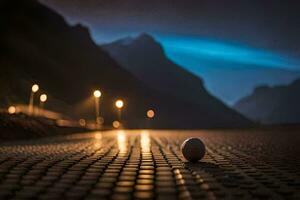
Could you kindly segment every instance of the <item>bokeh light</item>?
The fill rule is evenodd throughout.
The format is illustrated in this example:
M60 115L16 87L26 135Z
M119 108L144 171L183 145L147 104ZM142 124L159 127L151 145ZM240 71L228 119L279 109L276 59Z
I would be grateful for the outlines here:
M46 94L42 94L40 97L40 101L42 102L46 102L47 100L47 95Z
M8 109L8 113L11 114L15 114L16 112L16 107L14 106L10 106Z
M36 84L35 83L32 87L32 92L34 92L34 93L38 91L39 90L39 86Z
M120 122L118 121L113 121L112 125L113 125L114 128L119 128L120 126Z
M84 119L80 119L79 121L79 125L83 127L87 126L86 125L86 120Z
M101 97L101 92L99 90L95 90L93 94L94 94L94 97L99 98Z
M147 111L147 117L150 118L154 118L155 114L154 110L151 109Z
M122 100L118 100L115 102L115 106L120 109L124 106L124 102Z
M96 122L97 124L102 125L104 122L104 118L102 117L97 117Z

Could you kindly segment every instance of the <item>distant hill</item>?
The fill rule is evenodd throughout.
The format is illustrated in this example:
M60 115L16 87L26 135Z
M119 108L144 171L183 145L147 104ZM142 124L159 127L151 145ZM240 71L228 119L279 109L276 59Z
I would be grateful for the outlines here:
M257 87L251 95L244 98L237 102L234 106L236 110L254 120L269 124L299 123L300 123L300 108L299 104L300 100L300 79L299 79L288 85L284 86L274 86L276 87L263 86Z
M233 106L237 101L243 97L251 94L254 88L258 85L269 85L271 86L288 84L300 77L300 72L286 69L280 69L257 66L245 65L241 64L239 65L229 62L224 61L214 64L211 62L207 64L203 63L203 66L210 66L206 68L202 67L197 75L199 75L205 78L206 87L210 92L223 101Z
M116 110L113 106L114 99L121 98L125 101L123 116L126 126L135 128L144 127L146 109L153 108L156 112L156 116L151 125L158 128L193 128L249 126L251 122L239 114L226 107L221 103L213 98L209 101L205 101L200 105L157 91L151 89L112 59L110 55L97 46L91 38L88 29L81 25L69 26L62 17L52 10L34 0L18 1L5 0L0 3L3 10L1 19L1 45L0 64L2 72L1 79L1 104L5 106L16 103L27 103L30 93L30 88L33 83L39 83L43 91L49 94L50 98L46 105L55 111L59 111L74 117L94 118L94 100L91 94L94 89L100 88L103 93L101 100L101 114L105 119L106 124L110 124L116 117Z

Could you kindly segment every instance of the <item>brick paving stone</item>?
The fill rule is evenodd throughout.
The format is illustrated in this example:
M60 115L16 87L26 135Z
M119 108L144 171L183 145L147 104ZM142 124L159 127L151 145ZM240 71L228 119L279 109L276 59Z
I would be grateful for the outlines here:
M108 199L115 200L138 199L285 199L300 199L300 137L297 131L282 132L278 130L271 131L261 130L176 131L148 130L117 130L113 131L98 132L7 143L0 145L0 199ZM204 141L207 151L204 159L196 163L189 163L183 157L180 151L180 145L187 137L199 137Z

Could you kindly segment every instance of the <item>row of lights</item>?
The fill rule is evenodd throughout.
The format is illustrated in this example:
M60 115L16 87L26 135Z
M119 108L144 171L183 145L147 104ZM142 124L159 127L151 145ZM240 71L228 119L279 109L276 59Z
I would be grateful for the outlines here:
M35 92L36 94L39 90L39 86L38 84L34 84L31 88L31 93L29 102L28 111L29 115L32 115L33 114L34 106L34 100ZM48 98L46 94L41 94L39 99L40 101L40 108L43 109L44 105ZM13 114L17 112L17 108L14 106L10 106L8 109L8 113L11 114Z
M115 106L119 109L121 109L124 105L124 104L123 100L119 99L117 101L116 99ZM102 94L100 90L95 90L94 93L93 92L95 98L98 99L100 98Z
M121 126L122 116L122 109L124 105L124 101L120 99L119 99L115 101L115 106L118 110L118 121L114 121L113 123L113 127L117 128ZM99 100L102 94L100 90L95 90L93 94L94 94L95 100L96 118L96 123L98 127L100 126L99 121L100 116L99 115L99 108L100 110ZM146 116L151 119L152 118L154 118L155 114L154 110L151 109L147 111Z
M39 90L39 86L38 84L34 84L31 89L31 92L29 104L29 114L32 115L34 107L34 98L35 92L36 94ZM41 94L40 97L40 108L43 109L44 105L48 98L46 94Z
M96 118L96 122L97 128L100 128L101 121L100 114L100 101L99 101L102 94L100 90L95 90L93 94L95 98L95 104ZM122 116L122 109L124 106L124 101L121 99L119 99L115 101L115 106L118 110L118 121L114 121L112 125L116 128L121 126ZM39 90L39 86L38 84L34 84L31 89L31 93L29 102L28 111L29 109L29 114L30 116L33 112L34 104L34 100L35 92L36 94ZM44 105L48 98L46 94L41 94L40 97L40 108L43 109ZM151 109L147 111L146 116L151 119L152 118L154 118L155 114L154 110ZM17 110L15 106L10 106L8 109L8 113L12 114L16 113ZM84 124L83 122L80 124Z

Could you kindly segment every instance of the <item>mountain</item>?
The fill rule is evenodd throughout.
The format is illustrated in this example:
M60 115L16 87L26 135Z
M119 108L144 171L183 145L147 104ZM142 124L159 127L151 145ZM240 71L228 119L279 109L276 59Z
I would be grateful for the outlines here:
M127 37L108 44L100 45L105 50L124 68L129 71L150 88L154 90L168 95L187 103L196 105L203 111L200 113L205 113L210 115L214 115L219 118L220 116L224 117L229 113L235 115L231 110L220 101L208 93L203 84L201 79L174 63L166 56L163 48L150 34L143 33L136 37Z
M204 87L202 80L198 77L187 71L180 66L179 66L166 57L164 50L160 44L151 36L145 33L144 33L135 38L129 37L101 46L104 49L115 59L117 60L119 64L129 71L142 81L149 87L160 92L168 94L187 102L199 104L206 102L214 101L215 104L217 100L211 96Z
M263 86L257 87L251 95L244 98L237 102L234 106L236 110L254 120L269 124L299 123L300 123L300 109L299 105L300 99L300 79L299 79L286 86L276 86L272 87L268 86Z
M37 83L41 86L41 90L50 96L46 106L52 110L61 112L70 116L78 118L94 118L94 100L92 94L93 90L98 88L102 90L101 103L101 114L105 119L107 125L117 118L117 114L113 104L117 98L122 98L125 103L122 115L126 127L136 128L144 127L146 111L150 108L156 110L156 116L151 122L151 127L162 128L196 128L219 127L247 126L252 124L248 119L226 107L214 98L206 97L212 101L204 101L201 105L190 102L153 90L121 66L107 53L103 49L98 47L91 38L88 29L80 24L73 26L66 23L63 17L35 0L20 1L3 0L1 4L1 32L0 41L1 45L0 56L1 74L0 78L1 104L5 106L17 103L27 103L30 95L30 88L33 83Z

